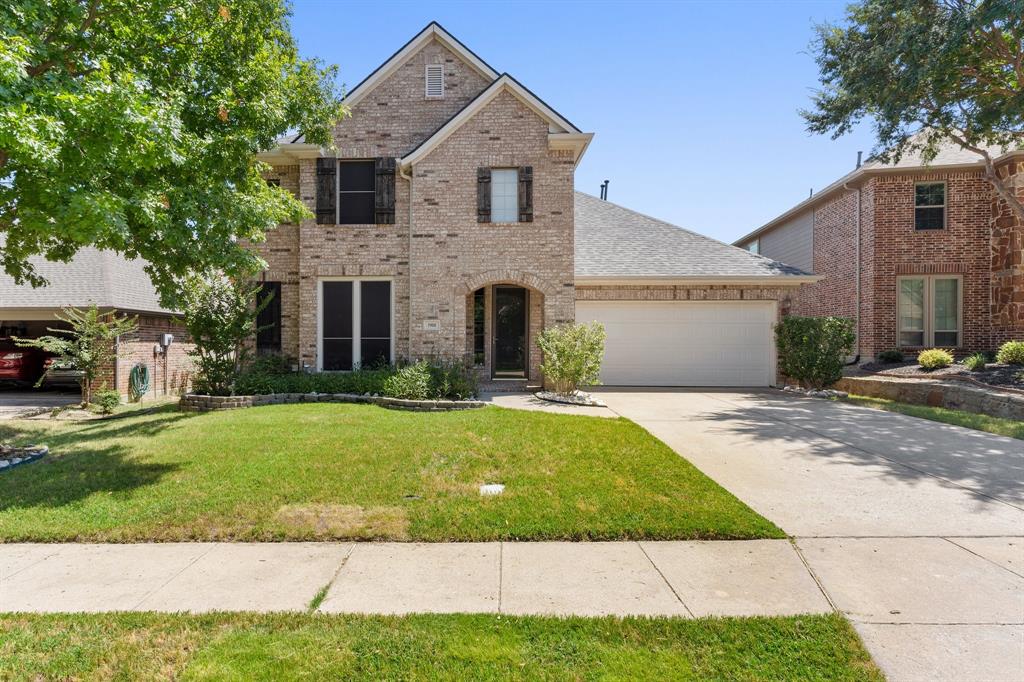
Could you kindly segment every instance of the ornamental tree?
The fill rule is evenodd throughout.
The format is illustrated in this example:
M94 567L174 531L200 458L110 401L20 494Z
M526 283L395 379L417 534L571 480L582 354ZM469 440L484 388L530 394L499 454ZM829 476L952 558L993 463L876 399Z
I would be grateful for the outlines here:
M264 183L254 153L269 148L288 130L301 131L310 143L330 145L330 126L344 113L334 82L337 69L299 57L289 26L290 7L282 0L11 0L0 5L0 263L18 282L43 283L27 259L33 255L64 262L87 244L149 261L149 272L167 305L175 302L174 274L215 269L239 275L261 265L258 256L240 246L240 239L258 243L277 223L300 220L307 211L290 193Z
M983 160L987 179L1020 220L1024 221L1024 206L1006 182L998 176L992 159L1007 151L1024 148L1024 0L862 0L849 6L844 24L821 24L811 47L820 70L821 88L814 97L814 108L801 112L810 131L839 137L865 118L872 120L877 140L876 156L884 161L896 161L908 152L920 152L925 162L931 161L944 143L954 142Z

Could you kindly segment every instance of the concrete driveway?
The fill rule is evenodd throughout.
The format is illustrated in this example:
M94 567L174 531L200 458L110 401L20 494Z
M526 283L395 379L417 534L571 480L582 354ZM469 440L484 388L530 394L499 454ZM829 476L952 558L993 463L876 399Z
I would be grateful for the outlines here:
M0 390L0 420L21 418L43 413L60 406L79 403L81 399L80 394L69 392L47 392L28 390Z
M726 488L795 537L798 549L833 604L852 620L881 667L893 680L1024 680L1024 442L872 409L769 391L604 389L599 393L612 410L642 425Z

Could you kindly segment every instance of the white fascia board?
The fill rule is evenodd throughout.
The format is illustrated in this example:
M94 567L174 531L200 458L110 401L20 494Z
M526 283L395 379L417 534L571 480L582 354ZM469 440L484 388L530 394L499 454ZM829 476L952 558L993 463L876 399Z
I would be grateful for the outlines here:
M354 106L377 86L386 79L409 58L417 52L431 40L436 39L448 49L456 54L471 67L487 80L492 80L498 77L498 73L460 43L436 23L431 23L414 38L344 97L344 103L350 107Z
M635 286L654 285L702 286L741 285L783 287L814 283L823 279L824 275L768 275L764 276L696 276L692 277L652 276L575 276L576 285L604 285L608 286L621 285Z
M303 143L282 143L267 151L258 153L255 158L271 165L294 165L298 160L316 158L324 156L323 150L318 145Z
M555 132L549 132L549 141L552 135L569 134L587 136L571 124L527 90L507 74L504 74L496 80L474 100L408 155L398 160L402 167L406 169L422 159L448 137L496 98L502 91L508 91L527 105L539 116L557 127Z
M575 151L574 162L578 164L593 138L594 133L548 133L548 140L549 148L553 150L568 149Z

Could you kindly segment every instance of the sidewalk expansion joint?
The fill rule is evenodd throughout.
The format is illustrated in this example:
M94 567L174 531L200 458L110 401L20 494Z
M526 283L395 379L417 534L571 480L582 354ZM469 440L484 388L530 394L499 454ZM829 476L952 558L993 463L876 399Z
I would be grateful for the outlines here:
M841 613L837 606L831 597L824 585L810 565L796 541L796 538L790 537L789 541L797 556L808 573L829 605L833 612L837 613Z
M639 540L636 544L637 546L647 559L666 585L670 590L692 619L696 617L692 611L684 601L671 583L669 582L664 574L647 552Z
M309 608L307 608L307 612L314 613L319 610L323 602L326 598L330 590L342 571L355 548L356 543L349 543L348 549L347 553L343 556L337 568L329 580L324 586L320 588L311 600Z
M982 559L987 562L996 566L1018 577L1024 578L1024 574L1016 571L996 561L994 561L964 546L959 544L949 537L943 537L942 539L958 548L963 550L973 555Z
M207 549L199 554L185 566L171 576L160 585L147 593L136 603L132 609L133 611L140 610L141 605L150 597L168 585L176 578L190 568L201 559L216 549L219 545L216 543L211 543Z

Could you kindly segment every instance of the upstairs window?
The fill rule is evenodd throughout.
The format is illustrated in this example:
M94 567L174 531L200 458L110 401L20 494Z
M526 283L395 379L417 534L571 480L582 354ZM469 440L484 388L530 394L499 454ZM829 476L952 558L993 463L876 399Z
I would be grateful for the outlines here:
M444 98L444 66L441 64L428 64L425 69L425 96L428 98Z
M945 228L946 222L946 184L942 182L931 182L929 183L916 183L915 188L915 230L936 230Z
M519 210L518 189L519 181L517 169L500 169L496 168L491 170L491 222L518 222L519 216Z
M345 161L340 162L338 168L338 184L339 224L373 224L375 220L375 170L374 161Z
M747 250L751 253L756 254L760 254L760 249L759 240L755 240L747 244Z

